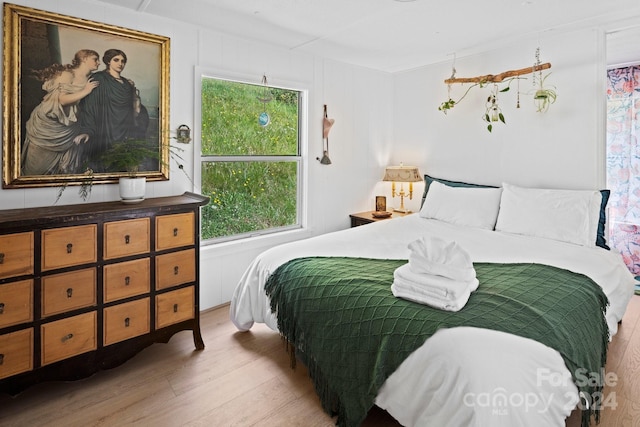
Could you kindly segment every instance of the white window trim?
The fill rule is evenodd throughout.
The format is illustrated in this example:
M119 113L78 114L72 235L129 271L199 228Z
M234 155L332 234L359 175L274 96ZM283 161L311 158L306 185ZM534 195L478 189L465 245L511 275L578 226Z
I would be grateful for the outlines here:
M309 85L294 81L286 80L272 80L270 77L269 86L279 88L299 91L301 95L299 106L299 146L300 154L298 164L299 184L297 190L297 213L299 226L284 227L280 229L260 232L249 233L248 237L240 234L237 238L201 240L201 246L227 245L233 245L257 239L282 240L282 235L299 234L295 231L301 231L303 235L308 235L308 172L309 168L308 143L308 121ZM201 126L202 116L201 108L202 104L201 98L202 88L201 82L203 77L226 80L249 84L261 84L254 76L243 75L239 73L233 73L202 67L195 67L194 126L192 133L194 148L194 166L193 179L197 187L201 189L201 166L203 158L211 158L216 156L202 156ZM225 160L232 160L233 156L225 156ZM270 160L275 160L275 156L270 156ZM285 156L287 160L291 160L291 156ZM247 157L242 157L242 160L247 160Z

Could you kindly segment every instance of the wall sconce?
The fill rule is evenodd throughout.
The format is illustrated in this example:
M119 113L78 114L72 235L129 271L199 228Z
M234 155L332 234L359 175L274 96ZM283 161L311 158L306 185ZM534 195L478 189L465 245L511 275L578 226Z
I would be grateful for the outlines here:
M327 115L327 107L325 103L324 107L323 128L323 154L322 158L317 157L316 159L320 161L320 163L326 165L330 165L331 161L329 157L329 141L328 136L331 129L336 120L332 119L329 119Z
M403 184L408 181L409 185L409 191L408 195L410 200L412 199L413 189L413 182L419 182L423 180L417 166L403 166L402 164L399 166L390 166L386 167L383 181L392 181L392 197L396 197L396 189L395 185L397 181L401 183L399 195L401 199L400 207L393 210L397 212L408 213L411 211L404 208L404 197L407 195L404 190Z
M176 135L176 140L181 143L189 143L191 140L190 133L190 129L187 125L182 125L178 126Z

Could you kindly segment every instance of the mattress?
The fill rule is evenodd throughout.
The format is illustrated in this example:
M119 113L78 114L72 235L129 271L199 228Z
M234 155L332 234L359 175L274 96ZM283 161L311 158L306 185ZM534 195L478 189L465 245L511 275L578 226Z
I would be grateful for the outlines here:
M471 327L458 327L438 331L404 361L377 392L376 404L387 411L404 426L439 425L490 426L565 426L565 419L580 402L577 389L559 353L553 349L529 339L501 332ZM239 330L249 330L255 322L264 323L277 332L277 321L263 288L268 277L278 266L292 259L309 256L339 256L390 259L409 259L408 244L421 236L433 236L455 241L469 253L473 262L505 263L541 263L586 275L601 287L609 300L606 317L610 338L616 333L618 324L633 293L634 280L617 253L597 247L587 247L548 239L455 225L413 215L331 233L275 247L259 255L248 267L235 290L230 307L230 318Z

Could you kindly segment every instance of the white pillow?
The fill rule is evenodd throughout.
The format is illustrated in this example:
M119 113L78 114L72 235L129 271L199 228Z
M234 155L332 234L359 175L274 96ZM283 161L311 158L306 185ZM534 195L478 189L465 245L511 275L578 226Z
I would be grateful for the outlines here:
M495 229L499 231L545 238L562 241L594 248L598 225L600 206L603 197L599 191L581 190L564 190L525 188L503 183L503 189L498 217Z
M493 230L496 223L502 188L453 187L434 181L430 185L423 205L419 214L423 218L435 219L454 224Z

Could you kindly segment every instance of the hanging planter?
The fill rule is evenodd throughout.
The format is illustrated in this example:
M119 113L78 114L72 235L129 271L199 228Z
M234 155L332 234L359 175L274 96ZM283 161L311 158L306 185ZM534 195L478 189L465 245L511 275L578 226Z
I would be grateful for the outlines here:
M487 126L487 131L492 132L494 122L499 122L506 123L504 116L501 109L498 104L497 93L498 95L498 86L494 85L491 93L487 99L487 104L485 112L483 116L483 120L488 123Z
M543 77L539 79L540 81L539 87L535 90L534 97L534 103L536 107L536 112L546 112L551 104L553 104L556 100L557 95L554 86L549 86L545 87L544 84L545 79L550 75L550 73Z
M546 112L551 104L553 104L556 100L557 94L554 86L549 85L545 87L545 81L551 73L547 74L543 78L540 60L540 48L538 47L535 55L536 61L534 65L533 81L534 91L534 96L533 97L537 112Z

